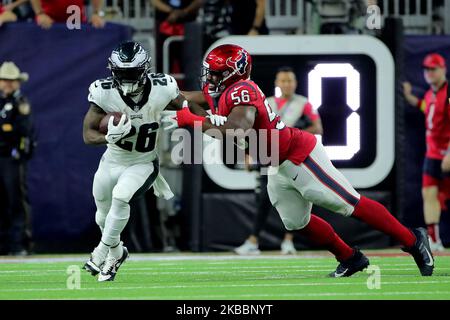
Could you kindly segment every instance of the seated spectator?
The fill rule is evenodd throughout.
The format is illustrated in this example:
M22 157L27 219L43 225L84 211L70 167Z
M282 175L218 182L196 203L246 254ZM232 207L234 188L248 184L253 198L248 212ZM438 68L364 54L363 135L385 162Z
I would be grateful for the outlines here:
M17 17L12 11L8 10L0 4L0 28L4 23L17 21Z
M49 29L55 22L64 24L71 15L71 13L67 13L67 8L72 5L78 6L81 10L81 20L84 24L87 20L85 10L84 0L30 0L36 17L36 21L38 25L45 29ZM103 0L92 0L93 12L90 21L95 28L102 28L105 23L104 18L104 13L101 9L103 4Z
M17 10L28 5L29 0L17 0L7 5L4 5L0 4L0 27L5 23L9 22L13 22L23 20L23 11L25 10Z
M177 36L184 35L184 23L195 21L199 9L202 5L202 0L152 0L151 2L155 8L156 32L156 38L157 58L156 65L158 72L163 72L163 57L162 50L164 41L171 36ZM171 46L170 56L173 60L171 64L172 66L169 72L172 73L180 73L182 69L181 62L181 55L182 49L178 43Z
M228 0L231 7L231 34L236 35L252 35L269 34L269 31L266 25L265 20L265 12L266 0Z

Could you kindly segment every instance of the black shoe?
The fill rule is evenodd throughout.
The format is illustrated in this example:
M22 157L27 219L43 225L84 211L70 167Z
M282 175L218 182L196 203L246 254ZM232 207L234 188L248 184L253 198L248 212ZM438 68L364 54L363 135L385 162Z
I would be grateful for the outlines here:
M103 266L100 274L99 275L98 280L99 282L108 281L114 281L116 273L118 272L118 270L125 260L129 257L129 253L126 247L124 245L123 247L123 251L122 255L120 259L117 259L111 256L108 256Z
M422 276L431 276L433 272L434 266L434 259L430 247L427 233L424 228L418 228L411 230L416 237L416 241L413 247L407 248L402 248L402 250L412 255L419 269Z
M349 277L355 273L363 270L368 267L370 263L368 259L358 248L354 248L354 252L352 256L348 259L340 263L335 271L329 274L329 277L337 278L340 277Z

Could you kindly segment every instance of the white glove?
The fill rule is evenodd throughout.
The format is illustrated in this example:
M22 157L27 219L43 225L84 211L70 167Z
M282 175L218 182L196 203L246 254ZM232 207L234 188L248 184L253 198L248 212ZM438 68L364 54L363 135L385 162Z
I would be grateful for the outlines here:
M171 130L177 128L178 128L178 122L176 118L177 114L176 111L162 111L161 114L161 122L163 126L162 126L164 130Z
M110 144L113 144L117 142L129 133L131 129L131 122L130 120L126 121L126 116L127 115L123 114L118 124L116 125L115 126L113 122L115 117L111 116L108 122L108 131L106 135L105 136L106 141Z
M212 114L214 115L209 115L205 117L208 118L209 118L211 122L214 126L222 126L227 121L227 117L218 115L216 114Z

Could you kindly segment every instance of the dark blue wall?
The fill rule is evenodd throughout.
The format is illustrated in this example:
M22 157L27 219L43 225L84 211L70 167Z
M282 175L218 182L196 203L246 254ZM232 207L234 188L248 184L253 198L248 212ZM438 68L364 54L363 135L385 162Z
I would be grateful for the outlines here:
M108 75L107 59L112 49L120 42L131 38L132 33L130 28L118 25L109 24L103 29L98 30L86 25L80 30L70 31L63 25L56 25L46 32L32 24L10 24L0 29L0 62L11 60L30 75L30 80L23 85L23 91L30 99L38 134L38 146L34 157L29 164L29 194L32 207L33 231L38 250L44 246L44 251L61 248L77 248L95 228L94 217L95 207L91 194L92 179L100 156L104 149L85 146L82 139L82 120L88 108L87 94L89 84L96 79Z

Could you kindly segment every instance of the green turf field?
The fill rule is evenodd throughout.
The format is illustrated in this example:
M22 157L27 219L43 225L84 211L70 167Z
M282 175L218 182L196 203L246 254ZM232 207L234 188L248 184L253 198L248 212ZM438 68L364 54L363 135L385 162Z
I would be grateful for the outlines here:
M70 256L36 256L18 259L9 257L0 257L0 299L393 299L450 299L450 251L437 257L434 277L421 277L411 257L400 254L399 250L381 251L364 250L370 259L372 265L379 267L380 277L376 278L376 272L371 274L362 272L350 278L330 279L325 276L336 267L336 262L330 255L320 252L301 252L295 256L287 257L275 253L265 254L256 258L235 256L228 254L134 254L121 268L114 282L99 283L85 271L78 269L87 256L76 255ZM76 288L77 271L80 270L80 289ZM70 270L75 270L71 277ZM377 283L381 286L378 290Z

